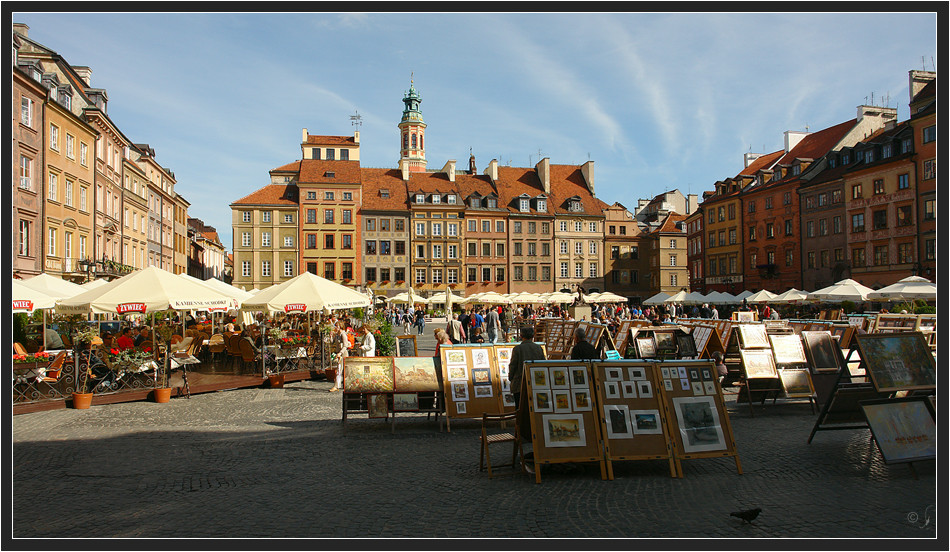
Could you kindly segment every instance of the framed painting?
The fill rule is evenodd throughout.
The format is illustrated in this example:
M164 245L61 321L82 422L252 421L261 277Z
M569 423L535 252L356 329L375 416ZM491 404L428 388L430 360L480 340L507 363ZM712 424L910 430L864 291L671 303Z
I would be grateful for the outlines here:
M457 414L466 414L467 412L467 403L465 402L456 402L455 405Z
M743 348L766 348L770 347L770 343L768 337L764 324L738 324L739 334Z
M646 374L645 367L641 366L636 366L634 367L628 367L627 370L629 380L642 380L646 379Z
M569 389L571 384L569 368L565 366L559 366L555 367L550 367L550 379L551 389Z
M491 374L489 368L471 368L473 385L477 386L491 386Z
M623 372L622 368L618 367L605 367L605 380L610 381L621 381L623 378Z
M785 335L769 335L768 337L773 351L776 364L807 364L807 360L800 336L793 334Z
M534 412L553 412L553 404L551 392L549 389L533 390L533 396Z
M496 357L499 367L503 366L507 368L510 362L511 353L513 348L511 347L496 347Z
M701 396L705 394L704 389L703 382L699 381L692 381L691 384L692 388L692 392L694 396Z
M667 379L671 377L670 372L670 368L666 366L661 366L661 374L664 379Z
M542 417L542 423L545 447L581 447L586 446L586 439L583 414L549 414Z
M571 391L573 410L576 411L592 411L592 405L589 391L585 389L581 390L576 389Z
M755 322L755 314L751 311L740 311L733 313L735 316L735 320L739 322Z
M413 357L417 356L417 350L416 335L402 335L396 337L397 352L397 356L402 357Z
M815 395L813 383L810 376L810 372L806 369L782 369L779 373L783 388L786 396L790 398L808 398Z
M607 437L610 439L617 439L634 438L633 429L630 424L629 409L627 405L604 405L604 411L605 423L607 430Z
M387 357L345 357L344 362L344 391L349 393L358 392L394 392L394 380L392 359Z
M709 396L694 397L673 397L673 404L676 415L685 453L725 450L726 446L723 432L719 422L719 414L713 397Z
M514 407L515 403L514 394L510 392L503 392L502 395L503 402L503 406L508 407Z
M489 354L487 349L483 349L471 349L472 357L472 366L476 368L489 368L490 366Z
M491 385L475 385L474 388L474 398L489 398L493 396L493 391Z
M664 379L664 389L667 391L673 391L674 387L673 384L673 380L669 379Z
M552 390L554 406L554 412L559 413L567 413L572 412L572 408L571 393L569 389L566 390L562 389L555 389L557 390Z
M446 348L445 351L446 365L467 365L467 357L466 350L461 348Z
M656 350L675 350L676 346L674 341L673 332L663 332L653 331L653 337L655 341Z
M716 389L715 382L711 381L705 381L701 383L703 383L703 387L706 395L716 395Z
M439 375L436 366L436 359L432 357L397 357L393 359L394 365L394 390L398 392L421 392L438 391L442 389L439 379Z
M660 415L658 410L629 410L634 435L651 434L663 434Z
M768 378L777 378L778 376L771 349L740 349L740 354L745 371L747 379Z
M904 390L917 390L936 389L935 360L928 344L922 334L918 332L875 334L856 335L857 345L864 364L874 386L880 392L888 392Z
M800 335L813 371L817 373L826 372L835 372L840 368L839 359L840 353L835 350L838 346L828 331L802 331Z
M936 458L936 434L935 413L928 397L916 396L903 398L862 401L861 406L882 456L887 464Z
M469 401L469 395L467 382L451 382L450 386L451 386L452 399L455 401Z
M468 377L468 370L467 366L463 365L447 365L446 369L447 377L450 382L459 381L467 381Z
M689 379L680 379L681 385L681 390L686 391L690 391L691 389L691 383Z
M604 381L604 387L605 389L604 394L605 398L610 399L616 399L621 397L620 382L616 381Z
M656 358L656 347L652 336L648 336L646 337L639 337L635 339L635 342L638 358Z
M570 383L571 388L582 389L589 389L587 368L584 365L579 367L570 367L571 385Z
M637 387L636 382L632 381L622 381L621 384L621 393L623 398L637 398Z
M418 393L393 393L393 408L394 412L406 412L417 411L419 410Z
M639 380L635 382L637 385L637 391L639 398L653 398L652 383L648 380Z
M380 393L381 394L371 394L367 396L368 410L369 418L387 418L389 414L388 405L388 395Z
M681 357L693 357L697 355L697 349L692 335L680 333L676 333L675 337L677 348L677 354Z
M544 367L530 367L529 371L531 379L532 388L538 389L542 388L546 389L550 388L548 368Z

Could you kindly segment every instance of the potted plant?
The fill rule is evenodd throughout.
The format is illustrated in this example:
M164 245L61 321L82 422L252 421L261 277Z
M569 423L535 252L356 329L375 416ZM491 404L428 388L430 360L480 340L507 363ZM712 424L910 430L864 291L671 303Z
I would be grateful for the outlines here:
M88 390L88 383L92 375L92 344L99 339L97 327L92 325L84 325L77 328L73 336L74 355L77 369L76 376L76 390L72 394L72 403L74 409L88 409L91 405L93 393Z
M160 324L154 328L153 333L154 338L164 345L165 357L157 356L159 362L156 363L156 368L155 387L153 391L153 398L155 402L164 403L170 400L171 392L171 388L169 384L170 352L171 339L174 334L174 330L169 324ZM155 351L156 356L158 352L157 345Z

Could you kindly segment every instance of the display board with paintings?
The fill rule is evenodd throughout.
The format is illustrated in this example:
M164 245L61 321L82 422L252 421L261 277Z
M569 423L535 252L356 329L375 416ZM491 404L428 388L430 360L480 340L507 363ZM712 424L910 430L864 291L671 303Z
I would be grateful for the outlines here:
M757 319L757 315L755 311L734 311L731 316L731 320L744 323L749 322L755 322Z
M602 480L607 478L606 464L601 443L601 433L600 418L594 398L593 380L588 362L547 360L525 362L524 375L527 392L529 415L532 437L536 482L540 483L542 465L569 462L600 462Z
M886 392L936 389L936 373L935 360L923 335L919 332L905 332L901 333L871 334L857 335L856 342L865 370L877 391Z
M694 340L694 336L690 333L683 331L677 331L674 335L674 339L676 343L676 356L681 359L699 359L699 352L698 347Z
M886 464L903 463L936 458L936 434L935 413L931 397L916 396L901 398L863 401L861 405L871 431Z
M600 416L601 434L604 438L607 463L608 478L613 479L612 461L664 459L668 461L672 478L678 475L670 441L670 426L666 418L668 414L661 401L660 387L664 382L657 376L656 363L647 361L624 360L615 362L591 362L591 368L597 400L596 407Z
M724 348L719 338L719 333L713 325L697 324L692 329L691 334L693 338L697 352L698 358L711 358L713 353L717 351L724 352Z
M654 359L657 355L656 346L652 332L645 332L643 333L637 333L633 340L634 347L636 352L637 358L642 359ZM630 330L634 332L638 330Z
M752 324L744 323L737 325L740 346L745 349L762 348L770 348L770 344L766 328L764 324Z
M739 348L742 376L740 382L740 390L736 398L737 403L742 402L748 402L750 406L750 414L755 415L751 405L757 400L763 405L767 398L776 398L782 391L782 386L771 348L757 348L753 349Z
M742 470L735 444L733 433L713 362L706 360L661 361L657 367L661 401L667 414L670 435L678 476L683 476L681 459L721 457L733 457L739 474Z
M774 357L774 362L780 368L795 368L803 366L807 366L808 362L802 342L801 336L792 333L777 335L769 334L768 338Z
M394 419L398 412L418 412L430 414L434 413L441 427L440 413L444 410L440 375L433 357L346 357L344 361L342 398L344 423L350 413L367 413L370 418Z
M573 345L573 333L579 322L575 321L558 321L550 326L551 330L548 333L545 343L547 351L547 357L551 359L562 359L568 356Z
M397 356L402 357L415 357L417 354L417 350L416 335L401 335L396 337L396 342Z
M447 419L458 418L481 418L483 413L496 414L514 411L514 396L508 376L508 369L513 349L517 343L490 344L469 344L447 345L440 347L440 351L442 383L445 395L445 411ZM541 343L542 349L547 348Z
M840 348L829 331L811 331L803 330L800 334L809 364L813 373L836 373L846 365Z
M634 327L631 320L622 320L617 328L614 339L617 351L619 352L622 357L626 357L626 353L631 335L630 329Z
M438 368L434 357L393 357L394 391L392 397L392 408L393 430L395 430L395 422L397 415L407 413L418 413L435 414L441 428L441 414L445 409L441 372Z
M516 391L511 388L511 384L509 378L509 367L512 351L516 343L493 344L493 354L498 371L501 390L502 410L507 413L515 411L515 403L514 394Z

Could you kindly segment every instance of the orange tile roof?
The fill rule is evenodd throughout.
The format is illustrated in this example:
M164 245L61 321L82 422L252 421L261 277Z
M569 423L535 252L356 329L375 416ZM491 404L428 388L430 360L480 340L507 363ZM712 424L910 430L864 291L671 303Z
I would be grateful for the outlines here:
M610 205L593 196L587 187L579 165L557 165L553 164L549 166L550 186L551 193L546 194L548 199L549 214L582 214L603 216L603 210ZM516 212L517 210L514 200L524 194L533 198L545 192L535 168L513 167L498 167L498 190L500 198L500 204ZM567 200L575 196L579 197L582 205L581 213L568 211Z
M410 196L416 193L454 193L460 196L460 192L456 183L449 181L448 177L445 173L439 172L411 172L407 186Z
M408 212L408 197L406 184L402 179L401 169L371 168L361 168L362 192L362 210L399 210ZM389 194L388 198L380 196L381 190L387 190Z
M202 232L201 234L203 238L216 244L220 244L221 242L216 231L212 231L210 232Z
M795 147L794 147L778 161L778 164L790 164L796 159L817 159L824 155L834 147L857 123L856 118L805 136Z
M676 213L670 213L659 227L654 231L658 233L675 232L684 232L685 228L681 230L676 228L676 223L686 220L687 216Z
M298 160L276 168L271 170L270 172L285 172L289 171L294 172L299 172L301 160Z
M294 206L298 205L298 190L296 186L287 184L271 184L265 186L250 194L232 203L231 205L281 205Z
M317 184L360 184L360 161L320 160L306 159L300 162L300 170L298 178L298 184L319 183Z
M486 175L456 174L456 184L459 190L462 201L476 193L482 197L486 197L493 194L498 195L491 183L490 178Z
M333 145L343 145L356 146L355 137L353 136L339 136L317 135L312 135L308 134L306 144Z
M737 176L744 175L753 175L761 169L771 166L772 164L784 154L784 150L779 150L772 153L762 155L755 159L750 165L739 172Z

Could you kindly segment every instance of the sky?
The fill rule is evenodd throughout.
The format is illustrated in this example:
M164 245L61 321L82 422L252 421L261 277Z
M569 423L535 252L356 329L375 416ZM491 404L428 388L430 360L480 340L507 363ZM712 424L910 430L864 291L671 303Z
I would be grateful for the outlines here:
M59 53L70 65L92 68L91 86L107 90L109 117L132 142L150 144L159 163L175 172L177 192L190 201L189 215L215 227L229 252L232 244L230 203L270 183L267 171L299 159L302 128L316 135L353 135L352 115L361 116L361 166L396 168L399 151L398 125L410 79L421 94L429 169L440 169L450 158L467 170L470 152L480 174L493 158L503 165L530 167L546 156L552 164L579 164L594 160L596 197L635 208L637 200L675 189L699 195L742 170L743 153L768 153L782 149L785 130L814 132L855 118L859 104L897 107L899 122L908 119L908 70L935 70L937 16L933 13L462 13L13 13L13 21L29 25L30 38Z

